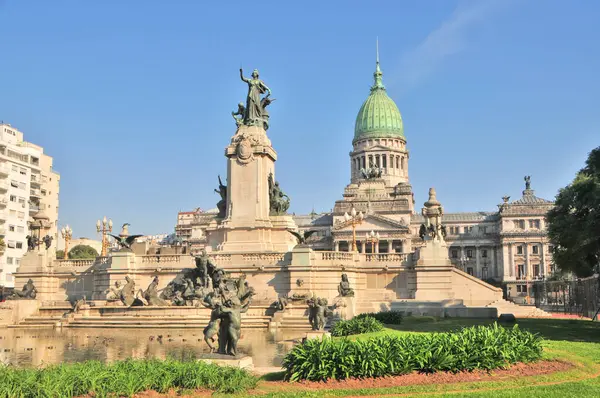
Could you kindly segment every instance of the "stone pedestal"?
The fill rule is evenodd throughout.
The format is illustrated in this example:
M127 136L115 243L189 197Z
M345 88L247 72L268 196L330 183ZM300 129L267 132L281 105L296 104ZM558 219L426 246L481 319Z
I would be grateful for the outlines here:
M311 332L307 332L304 338L305 340L318 339L322 340L324 336L325 337L331 337L331 333L324 331L309 331Z
M452 285L452 265L448 256L448 249L446 243L442 240L438 239L426 240L426 245L418 250L418 260L416 261L415 272L416 289L414 298L417 300L425 300L436 301L453 298L454 296Z
M252 370L254 366L252 357L244 355L231 356L219 354L205 354L198 360L208 363L212 363L221 366L227 366L241 368L243 369Z
M208 245L214 250L233 253L238 252L267 252L271 251L280 252L289 251L295 244L295 240L285 229L298 229L290 216L270 216L269 184L268 179L270 174L274 174L274 166L277 156L265 131L262 127L241 125L232 139L230 145L226 147L225 154L228 159L227 176L227 204L225 218L207 228L208 238Z
M356 302L354 297L343 297L339 296L334 299L333 304L334 305L333 318L335 320L347 320L351 319L355 316L356 312Z

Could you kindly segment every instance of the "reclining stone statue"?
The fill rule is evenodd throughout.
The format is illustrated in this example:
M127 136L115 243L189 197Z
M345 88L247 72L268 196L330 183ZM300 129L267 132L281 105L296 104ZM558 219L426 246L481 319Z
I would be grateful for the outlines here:
M7 299L35 299L37 294L37 290L34 285L32 279L29 279L28 281L23 287L21 291L15 290L12 294L12 295L7 297Z

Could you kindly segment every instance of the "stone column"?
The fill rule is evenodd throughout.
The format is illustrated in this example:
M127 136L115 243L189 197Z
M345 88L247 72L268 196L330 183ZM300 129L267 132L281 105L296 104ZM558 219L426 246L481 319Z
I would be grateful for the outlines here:
M541 258L540 265L540 276L546 276L547 272L546 271L545 244L542 242L541 241L540 248L540 260Z
M375 253L379 253L379 241L377 241L376 243L375 241L374 247L374 251Z
M475 248L476 269L475 276L482 278L482 273L480 265L480 260L479 245L476 245Z
M532 280L532 274L530 262L530 243L526 243L522 246L524 246L525 254L525 273L528 279Z
M508 262L510 276L514 276L515 280L517 276L517 271L514 264L514 253L513 244L509 242L508 247Z
M393 253L393 240L388 240L388 253Z
M339 241L335 241L334 244L334 251L338 252L339 250Z
M493 246L491 248L491 260L492 266L494 270L493 275L494 277L498 277L499 276L497 260L496 255L496 248L497 247Z
M361 251L363 254L366 253L366 241L361 241Z

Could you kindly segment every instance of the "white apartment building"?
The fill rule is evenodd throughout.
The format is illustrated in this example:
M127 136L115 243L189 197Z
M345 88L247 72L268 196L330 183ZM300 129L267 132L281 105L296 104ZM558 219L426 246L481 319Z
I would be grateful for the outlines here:
M0 121L0 235L6 246L5 251L0 258L0 286L14 287L13 274L20 263L20 259L27 252L27 241L26 237L32 233L29 227L33 215L41 211L49 218L50 229L48 234L54 238L53 245L58 241L57 229L60 175L53 170L53 158L43 153L43 147L24 141L22 132L8 124Z

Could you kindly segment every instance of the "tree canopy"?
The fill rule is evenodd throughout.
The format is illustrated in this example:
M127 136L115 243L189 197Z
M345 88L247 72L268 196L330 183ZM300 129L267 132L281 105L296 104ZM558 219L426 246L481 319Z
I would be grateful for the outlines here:
M64 257L64 250L57 250L56 253L56 259L62 260Z
M558 268L564 271L569 271L580 277L589 276L598 271L600 263L600 146L590 152L584 168L579 171L572 183L560 190L556 198L555 206L548 214L548 234L553 246L553 257Z
M68 255L69 259L94 259L98 256L98 252L92 247L88 245L76 245L69 251Z

